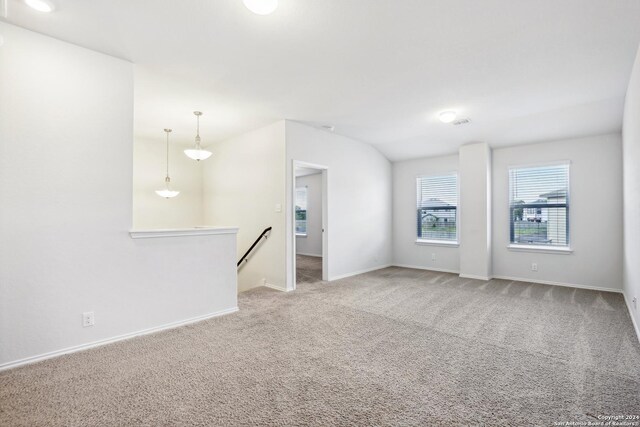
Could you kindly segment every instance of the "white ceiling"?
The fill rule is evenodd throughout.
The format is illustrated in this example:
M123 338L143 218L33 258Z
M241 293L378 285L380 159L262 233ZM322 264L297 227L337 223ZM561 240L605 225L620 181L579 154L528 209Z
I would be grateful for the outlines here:
M18 0L9 0L7 21L67 41L128 60L136 64L136 135L162 139L164 126L174 128L175 141L191 143L195 129L194 109L202 110L201 134L206 145L284 118L317 125L334 124L335 132L372 144L392 160L455 152L461 144L481 140L497 146L617 131L621 128L623 100L631 68L640 38L640 0L549 0L527 1L499 0L280 0L280 6L273 15L261 16L249 12L239 0L53 0L58 9L52 14L36 13ZM472 119L470 125L456 126L439 123L437 112L451 108Z

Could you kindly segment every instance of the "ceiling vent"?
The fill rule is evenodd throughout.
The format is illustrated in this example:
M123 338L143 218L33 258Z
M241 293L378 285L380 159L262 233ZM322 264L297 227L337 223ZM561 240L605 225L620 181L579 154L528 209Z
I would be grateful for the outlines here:
M472 121L468 118L464 118L457 120L453 122L453 125L462 125L470 123Z

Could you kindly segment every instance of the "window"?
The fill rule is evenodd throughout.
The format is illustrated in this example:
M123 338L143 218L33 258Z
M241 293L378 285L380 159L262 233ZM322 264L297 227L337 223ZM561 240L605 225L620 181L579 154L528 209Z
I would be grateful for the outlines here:
M296 231L296 235L303 236L307 235L307 187L296 188L295 195L295 211Z
M417 240L435 241L457 243L457 209L458 199L457 174L451 174L440 176L417 177Z
M548 166L510 168L509 173L510 213L510 243L516 245L548 246L555 247L569 247L569 163Z

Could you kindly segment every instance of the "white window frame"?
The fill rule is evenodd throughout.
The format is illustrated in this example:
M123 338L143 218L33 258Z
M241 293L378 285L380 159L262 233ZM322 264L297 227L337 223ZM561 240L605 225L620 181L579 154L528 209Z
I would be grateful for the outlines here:
M420 238L416 235L415 244L418 245L433 246L456 247L460 246L460 184L458 170L451 171L433 174L421 174L415 176L415 188L416 198L413 204L413 208L416 213L417 209L418 180L425 178L443 177L455 175L456 179L456 235L455 240L442 240L424 239ZM416 230L413 232L417 232L417 228Z
M572 228L571 230L572 216L570 207L571 203L571 178L572 164L570 160L561 160L557 161L509 165L507 168L507 197L508 227L511 228L511 182L510 173L512 169L529 168L557 166L564 165L568 165L567 192L567 217L568 223L567 242L567 246L558 246L532 245L512 243L510 229L507 234L508 238L507 248L511 251L518 252L529 252L568 255L572 254L573 250L571 244Z

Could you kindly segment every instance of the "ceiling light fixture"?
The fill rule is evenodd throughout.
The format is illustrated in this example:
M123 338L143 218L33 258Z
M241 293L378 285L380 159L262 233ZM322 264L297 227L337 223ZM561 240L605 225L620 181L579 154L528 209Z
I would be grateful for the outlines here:
M172 131L172 129L163 129L166 134L166 167L165 188L162 190L157 190L156 193L160 196L168 199L176 196L181 192L177 191L171 190L170 186L169 165L169 135Z
M185 155L192 159L197 161L204 160L208 158L212 155L212 152L205 150L201 148L201 139L199 133L199 118L203 113L199 111L195 111L194 114L197 118L197 134L195 138L195 149L188 149L184 150Z
M439 114L439 119L444 123L449 123L453 122L456 118L457 114L455 111L444 111L440 113Z
M244 5L251 11L256 14L263 15L268 15L272 13L277 9L278 5L278 0L243 0Z
M47 0L24 0L25 4L34 9L40 12L52 12L55 8L54 4L51 1Z

